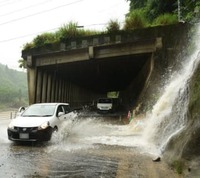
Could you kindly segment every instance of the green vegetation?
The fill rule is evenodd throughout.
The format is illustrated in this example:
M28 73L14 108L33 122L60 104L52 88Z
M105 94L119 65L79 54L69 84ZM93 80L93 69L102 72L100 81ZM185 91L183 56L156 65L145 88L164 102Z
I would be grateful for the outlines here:
M34 38L32 42L24 45L24 49L28 49L37 47L41 47L51 43L61 42L65 42L76 37L80 37L94 35L99 34L100 32L92 30L86 30L79 28L78 23L74 22L70 22L67 24L65 24L58 29L59 30L53 33L47 33L47 32L37 36L38 37Z
M148 21L146 17L145 11L141 9L136 9L138 10L131 11L127 17L126 18L124 28L126 30L132 30L140 28L144 28L148 26Z
M179 174L182 174L183 172L184 165L183 161L179 160L175 160L172 164L173 169Z
M115 20L110 20L108 23L107 27L106 28L108 33L112 33L117 32L120 30L120 24L117 19Z
M111 91L113 92L108 92L107 95L108 98L118 98L119 96L119 91Z
M18 107L27 103L28 103L28 94L27 83L26 74L25 72L21 72L11 69L10 70L7 66L0 64L0 84L1 82L0 89L0 109L2 109L4 107Z
M173 24L177 23L177 16L172 14L167 13L162 15L161 15L156 18L153 23L155 25L164 25Z
M200 98L199 100L200 96L200 65L199 65L194 74L192 80L190 87L190 97L189 108L190 114L194 119L198 119L200 114L199 112L200 104Z
M200 4L199 0L192 0L194 1L188 0L125 0L130 3L130 10L129 8L130 13L133 11L140 9L145 11L147 19L151 23L157 18L165 14L171 14L172 16L176 15L177 19L177 21L180 20L188 22L194 22L198 20L200 15L199 12L200 8Z
M130 3L129 13L126 14L124 26L121 28L124 30L131 30L153 26L173 24L180 22L178 21L195 22L199 20L200 14L200 4L199 0L198 1L184 0L180 1L176 0L125 0ZM110 20L107 25L105 32L100 31L88 30L79 27L77 22L70 22L62 26L55 32L50 33L48 32L42 34L33 39L33 41L24 45L24 50L32 48L42 47L47 45L51 43L62 42L66 42L74 38L88 36L105 33L110 33L114 33L120 30L120 25L120 23L116 20Z

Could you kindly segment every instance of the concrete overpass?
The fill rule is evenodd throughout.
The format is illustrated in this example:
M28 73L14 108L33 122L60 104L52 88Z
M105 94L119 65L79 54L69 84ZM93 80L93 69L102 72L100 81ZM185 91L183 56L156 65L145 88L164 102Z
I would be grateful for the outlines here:
M29 96L29 103L48 102L69 102L74 107L79 107L79 106L91 103L99 97L105 97L107 92L112 91L120 91L120 97L124 105L129 105L131 101L135 101L147 84L153 70L155 57L159 51L163 50L163 38L164 32L155 34L145 38L134 34L134 32L128 33L123 33L108 35L110 34L73 39L66 42L51 44L44 47L22 51L22 56L26 63L27 69Z

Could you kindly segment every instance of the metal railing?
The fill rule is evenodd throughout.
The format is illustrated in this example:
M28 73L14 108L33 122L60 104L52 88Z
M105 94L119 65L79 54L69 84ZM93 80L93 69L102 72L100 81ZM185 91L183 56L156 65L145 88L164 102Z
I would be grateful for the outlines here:
M18 110L11 110L9 111L0 111L0 119L12 119L16 117L17 111Z

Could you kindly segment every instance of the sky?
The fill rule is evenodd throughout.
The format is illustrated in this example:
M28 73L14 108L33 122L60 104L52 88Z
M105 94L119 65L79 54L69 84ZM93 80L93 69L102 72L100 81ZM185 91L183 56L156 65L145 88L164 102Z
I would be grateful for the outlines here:
M122 26L129 9L129 3L125 0L0 0L0 63L6 65L10 68L20 70L18 60L21 59L21 52L25 44L32 41L36 36L45 32L53 32L58 30L62 26L69 23L70 21L78 23L79 26L84 26L84 29L98 30L102 31L106 29L106 26L110 20L118 20Z

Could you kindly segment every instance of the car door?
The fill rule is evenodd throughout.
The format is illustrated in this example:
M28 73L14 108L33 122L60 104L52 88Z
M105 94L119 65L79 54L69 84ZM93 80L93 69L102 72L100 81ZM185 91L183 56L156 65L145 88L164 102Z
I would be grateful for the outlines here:
M70 106L68 105L70 104L66 104L65 106L64 104L65 115L66 113L66 119L68 119L72 117L73 113L71 110Z
M68 105L64 105L65 114L68 114L71 110L70 111L70 106Z
M65 105L59 105L57 111L57 116L60 121L62 121L66 119L66 109Z

